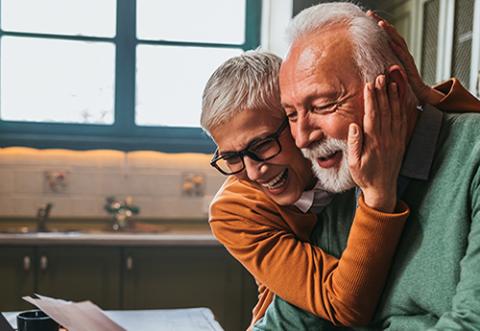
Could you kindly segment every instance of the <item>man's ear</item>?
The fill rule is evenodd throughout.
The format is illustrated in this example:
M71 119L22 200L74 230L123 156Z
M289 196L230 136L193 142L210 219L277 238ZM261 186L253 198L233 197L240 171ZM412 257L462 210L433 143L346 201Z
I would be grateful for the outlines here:
M399 95L400 100L403 100L406 94L408 79L405 72L403 68L396 64L391 66L388 69L388 81L390 82L394 82L397 84Z

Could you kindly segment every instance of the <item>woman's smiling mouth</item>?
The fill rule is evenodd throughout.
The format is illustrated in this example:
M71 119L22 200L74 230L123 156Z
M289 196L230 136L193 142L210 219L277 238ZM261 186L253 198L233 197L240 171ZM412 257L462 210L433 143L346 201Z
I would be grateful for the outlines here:
M273 191L277 190L283 186L286 183L288 175L288 169L286 169L280 173L269 181L265 183L262 183L261 186L269 190L269 191Z

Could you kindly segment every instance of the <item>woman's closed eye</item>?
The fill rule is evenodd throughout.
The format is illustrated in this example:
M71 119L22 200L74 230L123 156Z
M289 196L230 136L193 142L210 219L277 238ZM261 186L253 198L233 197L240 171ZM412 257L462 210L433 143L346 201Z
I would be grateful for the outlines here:
M235 154L225 154L227 155L223 155L222 159L226 162L231 165L237 164L242 162L241 158L239 155Z
M249 150L259 157L262 158L268 157L277 150L277 145L274 139L272 138L267 138L267 139L260 141L256 144L250 147Z

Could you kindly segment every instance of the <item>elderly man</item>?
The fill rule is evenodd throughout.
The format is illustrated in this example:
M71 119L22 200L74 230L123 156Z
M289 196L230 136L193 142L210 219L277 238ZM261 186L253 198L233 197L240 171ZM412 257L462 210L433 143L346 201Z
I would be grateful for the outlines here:
M378 26L355 5L344 3L329 3L306 9L294 19L290 27L291 47L280 71L281 97L296 144L311 161L315 173L324 188L340 194L322 211L312 237L313 242L333 255L341 256L349 226L356 207L356 196L360 190L355 187L348 169L353 162L347 155L347 137L357 134L366 126L362 96L363 85L380 74L385 74L380 80L396 84L407 115L404 124L409 132L403 143L407 149L398 181L400 197L412 208L383 296L370 329L407 330L480 330L480 114L443 114L431 105L418 106L408 83L406 75L388 46L387 40ZM334 326L276 297L262 321L255 326L259 330L334 330ZM385 122L375 117L374 125L384 127Z

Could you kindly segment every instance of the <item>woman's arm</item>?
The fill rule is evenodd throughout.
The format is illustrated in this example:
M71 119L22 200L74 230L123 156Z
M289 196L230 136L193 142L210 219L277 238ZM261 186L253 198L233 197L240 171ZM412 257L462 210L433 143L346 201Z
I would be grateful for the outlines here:
M346 249L340 261L319 248L299 239L300 233L294 233L289 224L294 223L314 224L317 216L310 214L303 214L291 208L277 206L260 191L236 180L231 180L217 196L211 206L210 215L210 225L214 234L233 256L242 263L257 280L266 286L269 290L295 305L331 321L336 324L349 325L360 325L368 322L373 312L382 289L399 238L408 215L408 208L401 203L398 207L398 212L390 214L378 212L366 206L361 197ZM255 320L261 317L265 311L259 310ZM307 225L303 228L308 232L311 227Z

